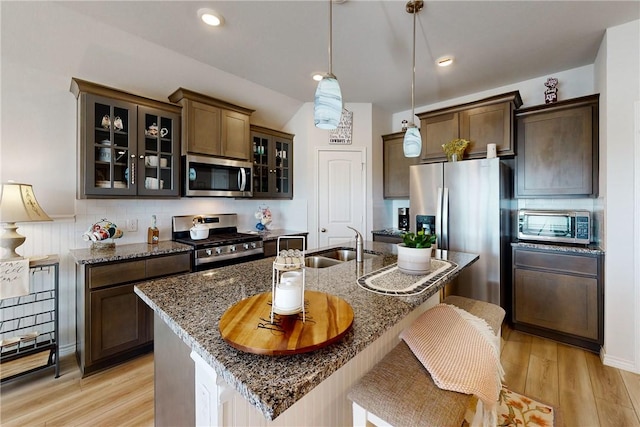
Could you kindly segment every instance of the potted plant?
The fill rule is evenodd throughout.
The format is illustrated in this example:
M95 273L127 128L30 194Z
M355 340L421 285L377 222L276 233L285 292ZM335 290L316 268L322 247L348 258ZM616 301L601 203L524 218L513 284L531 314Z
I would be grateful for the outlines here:
M400 271L407 274L418 275L429 274L431 263L432 248L436 242L436 235L426 233L422 230L417 233L410 232L403 234L403 243L397 244L398 256L397 264Z

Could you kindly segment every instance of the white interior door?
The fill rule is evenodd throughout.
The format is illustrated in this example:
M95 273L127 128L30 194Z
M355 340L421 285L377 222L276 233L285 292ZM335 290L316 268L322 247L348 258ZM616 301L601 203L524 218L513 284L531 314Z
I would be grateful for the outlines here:
M347 242L355 240L355 233L346 226L350 226L360 231L365 237L365 205L366 201L365 182L365 155L363 149L355 149L351 150L318 150L318 198L317 202L318 212L318 220L317 241L319 247Z

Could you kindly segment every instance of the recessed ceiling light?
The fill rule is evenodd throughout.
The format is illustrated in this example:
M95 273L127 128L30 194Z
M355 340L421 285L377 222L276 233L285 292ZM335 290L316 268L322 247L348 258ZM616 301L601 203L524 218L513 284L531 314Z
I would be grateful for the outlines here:
M221 26L224 22L224 18L214 10L206 8L198 9L198 15L202 21L208 25L213 26Z
M436 61L437 65L443 67L450 66L453 62L453 56L446 56L440 58Z
M312 74L312 78L314 81L318 81L322 80L322 78L327 74L324 72L315 72L313 73Z

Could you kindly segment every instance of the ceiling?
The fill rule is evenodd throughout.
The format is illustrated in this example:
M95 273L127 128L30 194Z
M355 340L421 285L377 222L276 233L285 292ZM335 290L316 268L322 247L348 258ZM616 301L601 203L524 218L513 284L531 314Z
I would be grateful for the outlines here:
M606 28L640 19L640 1L514 1L443 1L425 2L425 8L417 15L416 46L416 106L425 105L590 64L594 61ZM195 2L183 1L74 1L60 3L67 7L164 47L303 102L312 101L316 84L311 78L313 71L328 71L329 1L235 1ZM412 15L405 11L405 1L388 1L338 0L333 3L333 71L341 85L344 101L372 103L389 112L405 111L411 108ZM212 8L224 16L225 25L218 28L207 27L197 19L197 10L203 7ZM435 60L444 55L453 55L456 62L449 68L436 67Z

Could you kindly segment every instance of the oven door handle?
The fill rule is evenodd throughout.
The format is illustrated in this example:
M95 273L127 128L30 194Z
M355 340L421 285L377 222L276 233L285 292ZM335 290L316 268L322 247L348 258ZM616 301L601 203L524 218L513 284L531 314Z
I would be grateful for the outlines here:
M246 173L245 168L239 168L238 177L238 186L240 191L245 191L246 183Z

